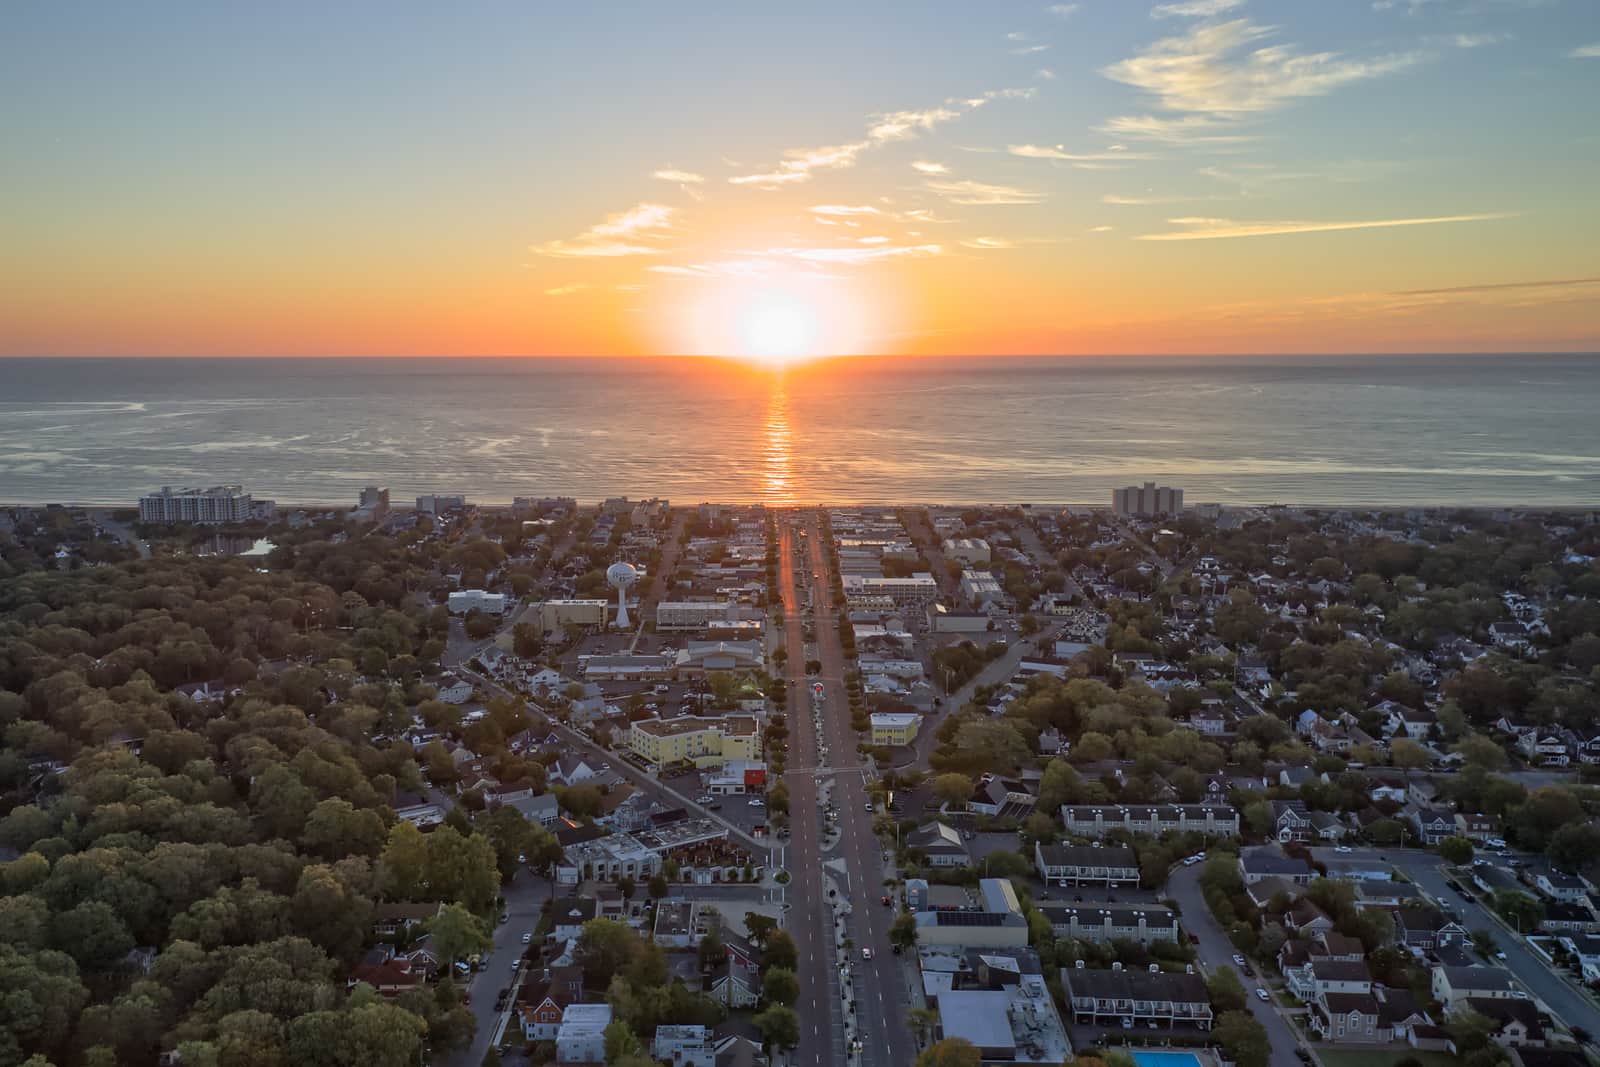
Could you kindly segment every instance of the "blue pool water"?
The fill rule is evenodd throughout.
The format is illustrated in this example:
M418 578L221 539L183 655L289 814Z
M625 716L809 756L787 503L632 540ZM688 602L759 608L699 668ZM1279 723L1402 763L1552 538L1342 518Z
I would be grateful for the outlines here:
M1159 1052L1139 1051L1131 1054L1138 1067L1201 1067L1200 1059L1194 1054L1189 1052Z

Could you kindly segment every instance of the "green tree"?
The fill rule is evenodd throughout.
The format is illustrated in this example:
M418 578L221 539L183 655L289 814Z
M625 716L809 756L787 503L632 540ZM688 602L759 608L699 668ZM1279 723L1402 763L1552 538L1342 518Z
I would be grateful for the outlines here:
M1546 847L1546 852L1553 864L1562 870L1571 873L1581 873L1590 870L1600 859L1600 829L1588 821L1563 825L1552 834Z
M1245 1011L1227 1011L1219 1016L1212 1034L1223 1048L1231 1060L1240 1067L1266 1067L1270 1059L1270 1043L1264 1027Z
M86 970L104 970L123 957L134 947L134 940L127 927L112 907L100 901L88 901L69 910L54 914L52 921L52 938L55 946L68 954Z
M933 794L943 805L953 808L962 808L971 798L974 786L972 779L966 775L958 773L948 773L940 775L933 780L931 787Z
M1474 851L1473 844L1469 839L1459 836L1452 835L1441 840L1438 845L1439 855L1449 863L1455 865L1463 865L1471 861Z
M623 1057L641 1055L643 1051L643 1047L638 1037L628 1023L619 1019L608 1024L604 1031L604 1050L607 1063L614 1064Z
M1239 976L1232 967L1218 967L1207 983L1208 994L1215 1010L1219 1012L1242 1011L1247 1007L1246 993Z
M473 954L485 952L491 947L492 940L484 922L460 904L449 904L442 907L429 926L435 949L442 960L448 962L465 958Z
M916 944L917 936L917 929L914 914L908 911L903 911L892 921L888 934L890 941L904 949L909 949Z
M798 985L795 972L787 968L773 966L769 968L763 977L762 986L762 993L767 1002L793 1006L798 996Z
M799 1042L799 1015L791 1008L781 1004L772 1004L756 1015L751 1020L762 1036L763 1047L772 1050L794 1048Z
M774 968L782 968L794 971L798 964L798 949L792 937L787 930L778 929L768 935L762 954L762 968L763 974Z
M981 1067L982 1059L979 1049L964 1038L946 1038L931 1045L920 1053L916 1061L916 1067Z
M607 988L614 977L632 962L641 949L642 942L629 926L611 919L598 918L583 924L578 941L577 958L583 968L586 984L595 989Z
M702 971L710 971L721 963L726 958L726 949L717 929L713 928L702 938L698 948L699 963Z
M1538 899L1529 894L1517 890L1501 889L1494 892L1492 902L1495 911L1520 932L1534 932L1543 916L1543 906Z

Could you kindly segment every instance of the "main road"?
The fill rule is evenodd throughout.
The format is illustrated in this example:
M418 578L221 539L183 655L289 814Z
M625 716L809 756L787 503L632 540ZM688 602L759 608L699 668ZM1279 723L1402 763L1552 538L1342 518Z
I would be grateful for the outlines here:
M857 751L858 736L852 727L845 683L846 663L831 600L831 572L815 512L785 514L780 525L781 576L789 630L791 770L788 774L794 830L791 846L796 879L794 924L805 971L812 972L812 996L822 982L834 991L827 1006L830 1027L839 1004L835 969L821 951L809 963L799 924L810 925L819 948L830 944L833 922L821 883L826 872L851 907L846 927L851 941L849 964L861 1067L899 1067L913 1062L918 1051L905 1021L910 1006L899 959L893 953L887 933L896 912L879 904L886 867L881 846L872 828L874 811ZM795 654L803 635L797 579L810 585L813 606L810 613L821 675L809 681L803 674L805 656ZM816 797L817 781L826 773L833 780L831 799L837 806L838 842L828 854L820 853L821 829ZM831 1042L823 1045L819 1027L803 1027L795 1062L822 1065L843 1063ZM810 684L822 683L822 734L830 755L820 770L816 757ZM801 559L809 560L809 574L795 575L797 540ZM808 999L802 984L802 1021L816 1002Z

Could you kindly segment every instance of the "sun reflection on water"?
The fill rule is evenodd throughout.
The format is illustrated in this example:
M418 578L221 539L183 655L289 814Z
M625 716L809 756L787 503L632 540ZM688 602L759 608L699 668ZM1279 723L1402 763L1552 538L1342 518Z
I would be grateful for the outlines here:
M775 373L769 400L765 433L762 490L764 502L771 506L789 506L795 503L791 429L788 392L783 373Z

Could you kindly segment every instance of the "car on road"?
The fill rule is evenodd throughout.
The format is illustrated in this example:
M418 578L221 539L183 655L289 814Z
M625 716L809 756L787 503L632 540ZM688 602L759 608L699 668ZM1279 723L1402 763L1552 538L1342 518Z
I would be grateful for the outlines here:
M532 933L530 932L522 934L521 943L525 945L530 944L532 939Z
M869 961L873 959L873 950L869 947L863 947L861 951L862 957L865 960Z
M1341 854L1350 854L1354 852L1354 850L1351 846L1345 845L1340 845L1335 847L1335 852Z
M719 802L714 802L704 805L710 810L720 810L722 806Z
M881 903L885 906L892 906L892 898L886 894L881 896Z
M867 801L864 806L864 810L868 813L875 813L876 810L874 805L871 801Z
M1245 957L1241 954L1236 953L1232 955L1231 959L1234 964L1239 967L1245 966L1246 962Z
M1259 1000L1266 1002L1270 1001L1270 995L1264 988L1259 986L1255 988L1255 994Z
M1507 954L1502 950L1497 950L1494 954L1495 960L1504 961L1507 959Z
M752 797L749 801L749 806L757 808L765 808L765 801L758 797Z

